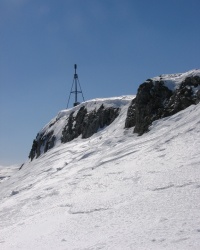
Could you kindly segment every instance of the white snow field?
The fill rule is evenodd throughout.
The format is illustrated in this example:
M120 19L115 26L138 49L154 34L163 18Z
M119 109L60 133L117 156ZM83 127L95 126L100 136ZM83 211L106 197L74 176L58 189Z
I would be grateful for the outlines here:
M121 108L120 114L112 124L87 139L78 138L66 144L59 144L55 147L31 162L27 161L21 170L13 173L11 177L0 183L0 250L18 249L23 250L97 250L101 249L124 250L166 250L200 250L200 104L192 106L170 117L154 122L149 132L140 137L133 133L133 129L124 129L126 115L131 99L123 97L118 99L118 104Z
M6 180L12 175L14 174L14 172L18 171L18 170L20 167L20 165L16 164L17 165L5 166L1 166L0 164L0 183Z

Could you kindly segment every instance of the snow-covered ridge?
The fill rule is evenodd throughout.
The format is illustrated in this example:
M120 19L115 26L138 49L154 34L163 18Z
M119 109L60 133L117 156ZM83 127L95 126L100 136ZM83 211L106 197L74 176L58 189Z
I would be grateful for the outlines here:
M149 79L139 86L137 96L126 96L107 98L98 98L84 102L73 108L60 111L56 117L54 118L38 133L36 138L33 142L32 148L29 157L31 160L38 157L54 147L58 147L60 144L68 142L78 137L84 139L90 137L100 129L111 124L116 118L125 106L128 111L127 117L124 122L124 127L127 128L134 127L134 133L141 135L149 130L149 126L153 123L152 122L163 117L172 115L188 107L193 104L197 104L200 100L200 70L192 70L185 73L171 74L167 74Z
M103 104L105 108L113 107L114 108L121 108L125 106L130 104L130 103L135 97L134 95L131 95L127 96L114 97L106 98L97 98L83 102L77 106L72 108L60 111L57 116L50 121L39 133L40 134L45 132L46 133L50 133L48 132L54 131L54 135L55 135L57 139L57 143L59 143L62 135L62 131L70 114L74 112L73 116L75 116L80 108L84 106L87 110L89 113L90 111L99 109L102 104Z
M40 132L42 133L43 131L48 129L49 126L56 121L57 121L64 117L66 117L64 118L68 117L73 111L75 115L81 107L85 106L88 112L89 112L95 109L99 109L99 107L103 104L106 108L111 107L119 108L123 106L128 104L135 96L133 95L130 95L126 96L115 97L105 98L97 98L80 103L79 105L69 109L61 110L56 117L51 120Z
M63 110L59 112L57 116L53 119L38 133L36 138L33 142L33 145L29 157L32 159L39 156L54 147L56 147L63 143L70 141L82 135L82 138L86 138L91 136L99 130L97 129L101 129L105 126L107 126L114 121L121 111L123 107L129 107L131 100L136 96L120 96L122 97L103 98L99 98L91 100L84 102L77 106L70 109Z
M151 78L154 82L157 81L163 81L166 87L173 91L178 88L179 88L180 84L188 77L192 77L199 76L200 78L200 69L196 69L183 73L167 74L163 74L159 76Z

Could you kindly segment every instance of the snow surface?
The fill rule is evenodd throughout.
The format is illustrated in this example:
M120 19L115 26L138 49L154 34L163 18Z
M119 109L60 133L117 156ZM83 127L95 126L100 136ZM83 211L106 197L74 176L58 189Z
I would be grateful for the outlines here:
M124 129L125 118L130 101L121 106L121 112L113 123L88 139L82 139L78 138L68 143L59 145L31 162L27 162L20 171L15 172L10 178L0 184L0 250L18 249L22 250L49 249L74 250L111 249L118 250L160 250L164 249L171 250L200 250L200 244L200 108L200 104L191 106L173 116L154 122L149 132L140 137L132 133L133 129Z
M20 167L20 165L16 164L15 165L5 166L1 166L0 164L0 183L8 179L9 179L9 177L15 173Z

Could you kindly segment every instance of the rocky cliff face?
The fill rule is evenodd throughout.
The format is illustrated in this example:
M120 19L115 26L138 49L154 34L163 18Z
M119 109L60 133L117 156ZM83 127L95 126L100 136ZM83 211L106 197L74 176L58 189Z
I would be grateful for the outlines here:
M84 106L79 109L78 113L74 117L74 112L71 113L69 117L68 122L64 129L62 133L61 141L64 143L68 142L81 135L82 135L83 140L84 138L88 138L90 137L100 129L111 124L119 114L119 108L105 108L102 104L98 110L94 110L90 112L87 112L87 110Z
M42 151L45 153L46 152L50 149L54 147L54 143L56 138L55 137L53 134L53 131L50 132L46 134L44 133L38 133L35 140L33 141L32 148L30 152L29 157L32 161L36 156L36 158L39 157Z
M158 77L146 80L139 88L135 99L134 99L129 107L125 124L125 128L134 127L134 133L141 135L149 130L149 127L152 123L154 121L161 118L172 115L188 107L193 104L197 104L200 100L200 71L196 70L183 74L169 75L165 75Z
M93 110L88 111L86 107L82 106L79 108L70 112L69 113L64 120L61 125L57 122L62 118L58 117L47 126L44 130L39 133L36 138L33 142L31 151L30 152L29 157L32 161L36 157L37 159L41 154L46 152L50 149L54 147L56 140L60 140L62 144L71 141L76 138L80 136L84 139L90 137L100 129L104 128L106 126L110 125L116 118L119 114L120 108L116 107L106 107L102 104L98 109L94 108ZM56 130L60 127L61 131L60 135L56 136Z

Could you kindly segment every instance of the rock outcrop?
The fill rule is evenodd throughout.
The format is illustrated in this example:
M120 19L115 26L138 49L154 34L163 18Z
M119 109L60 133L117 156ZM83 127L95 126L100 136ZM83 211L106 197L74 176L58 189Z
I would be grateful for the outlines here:
M34 157L39 157L41 153L41 148L43 148L43 152L45 153L46 152L50 149L54 147L54 143L56 138L55 137L53 134L53 131L50 131L52 132L46 134L44 133L38 134L35 140L33 141L32 148L29 154L29 157L32 161Z
M106 126L110 125L116 118L119 114L119 108L109 107L105 108L103 104L99 108L88 112L85 106L81 106L76 112L72 111L67 118L66 124L62 130L62 137L57 139L61 140L61 143L65 143L71 141L76 138L80 136L84 139L90 137L100 129L104 128ZM44 130L43 132L39 133L34 141L33 140L32 148L28 157L32 160L38 157L43 153L47 152L49 149L53 148L56 138L53 130L46 132L49 130ZM48 128L51 129L57 120L49 124Z
M71 113L69 117L68 122L63 131L61 141L64 143L68 142L81 135L83 139L88 138L98 131L100 129L111 124L119 114L119 109L110 107L111 108L105 108L102 104L101 107L97 110L98 111L94 110L90 112L87 112L87 110L84 106L79 109L76 116L74 116L74 113Z
M200 100L200 77L198 75L187 77L181 82L172 90L168 88L165 82L161 76L159 80L150 79L146 80L143 84L141 84L138 90L136 97L132 102L128 109L127 116L125 123L125 128L134 127L134 133L141 135L149 130L149 126L153 123L152 122L158 119L172 115L188 107L193 104L197 104Z

